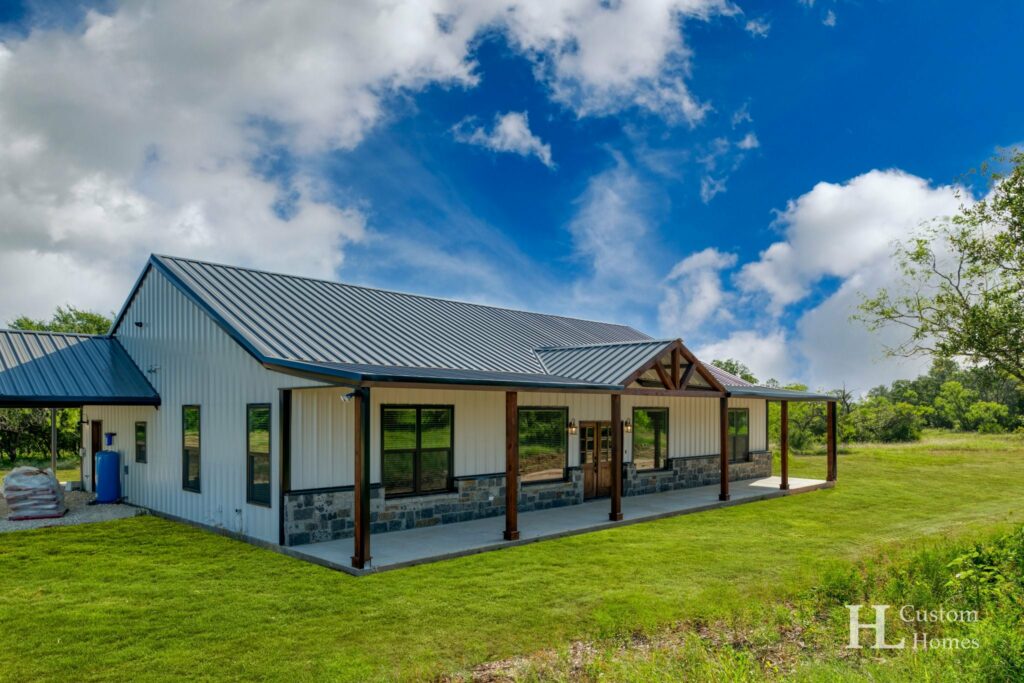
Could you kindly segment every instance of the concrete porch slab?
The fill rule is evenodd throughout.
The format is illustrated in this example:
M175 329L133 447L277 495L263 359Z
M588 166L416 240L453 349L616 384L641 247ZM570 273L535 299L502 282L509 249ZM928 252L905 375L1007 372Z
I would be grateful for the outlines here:
M286 548L286 554L356 575L404 567L619 526L832 487L834 483L821 480L790 478L790 490L779 490L780 477L730 482L731 501L718 501L719 484L623 498L623 521L608 521L609 499L597 499L577 505L519 513L520 540L504 541L502 537L505 521L504 516L373 535L371 541L372 566L356 571L349 562L354 548L352 538Z

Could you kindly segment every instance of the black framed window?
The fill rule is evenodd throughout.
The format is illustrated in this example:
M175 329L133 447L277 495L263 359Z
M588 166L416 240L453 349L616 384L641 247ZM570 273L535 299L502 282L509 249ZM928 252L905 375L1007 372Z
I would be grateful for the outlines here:
M749 408L729 408L728 413L728 454L731 462L744 461L749 458Z
M134 435L135 447L135 462L140 463L147 463L147 423L143 421L135 423Z
M248 404L247 408L246 425L246 470L247 474L246 487L248 503L271 507L271 404Z
M668 467L668 449L669 413L668 408L634 408L632 422L632 459L637 470L649 470L662 469Z
M388 496L446 492L454 489L453 464L453 406L432 405L382 406L382 484Z
M523 482L546 481L564 479L568 456L567 441L568 408L532 407L519 407L518 414L519 475Z
M186 491L201 492L201 458L200 409L199 405L185 405L182 409L182 486Z

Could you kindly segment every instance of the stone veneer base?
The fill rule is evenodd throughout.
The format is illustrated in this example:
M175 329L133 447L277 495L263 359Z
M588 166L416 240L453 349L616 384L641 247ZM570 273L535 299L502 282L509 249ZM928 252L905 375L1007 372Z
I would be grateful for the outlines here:
M456 480L456 492L423 496L387 498L379 485L370 490L371 534L410 529L504 515L505 479L503 473L478 477L464 477ZM285 494L285 545L291 546L347 538L353 535L353 493L351 487ZM624 463L623 496L638 495L713 484L719 482L719 456L671 458L667 469L656 471L637 471L633 463ZM570 468L563 481L520 484L519 511L524 512L583 503L583 476L580 468ZM752 453L749 461L730 463L730 481L771 476L771 454L766 452Z

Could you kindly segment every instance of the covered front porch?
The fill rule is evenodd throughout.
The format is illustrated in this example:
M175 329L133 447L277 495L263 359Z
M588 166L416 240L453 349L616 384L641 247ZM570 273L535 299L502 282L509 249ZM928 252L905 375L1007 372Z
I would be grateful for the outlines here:
M503 540L506 519L501 516L375 535L373 560L361 569L352 567L352 539L344 539L315 543L286 549L287 554L356 575L388 570L506 548L538 541L591 532L626 525L833 487L835 482L814 479L788 478L788 489L783 489L780 476L732 482L730 500L721 501L719 484L629 497L623 506L621 521L608 520L608 499L598 499L575 505L518 514L522 530L516 540Z
M717 375L694 358L678 339L546 350L548 364L579 362L583 368L602 368L599 386L534 382L507 376L476 377L457 388L438 388L434 377L399 383L370 377L348 387L281 390L280 544L287 553L358 574L550 538L829 486L836 480L835 400L833 396L754 386L732 376ZM789 401L820 401L827 404L828 443L825 480L791 480L788 475L787 409ZM767 402L773 400L782 403L781 476L773 478L768 439ZM550 449L531 441L537 411L555 413ZM417 463L403 469L384 464L385 453ZM647 451L641 468L637 429L643 416L647 433L641 442ZM419 487L424 470L431 472L430 487ZM431 413L439 426L424 427L426 414ZM431 453L428 470L416 457ZM660 414L660 427L655 430L650 414Z

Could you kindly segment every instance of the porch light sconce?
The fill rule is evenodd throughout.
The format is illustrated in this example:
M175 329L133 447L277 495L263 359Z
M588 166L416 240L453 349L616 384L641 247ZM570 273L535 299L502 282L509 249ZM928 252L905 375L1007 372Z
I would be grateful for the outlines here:
M577 426L574 420L570 420L568 427L568 433L571 435L577 435Z
M625 419L623 426L625 434L626 433L631 433L632 431L632 425L631 420L627 419L626 421Z

